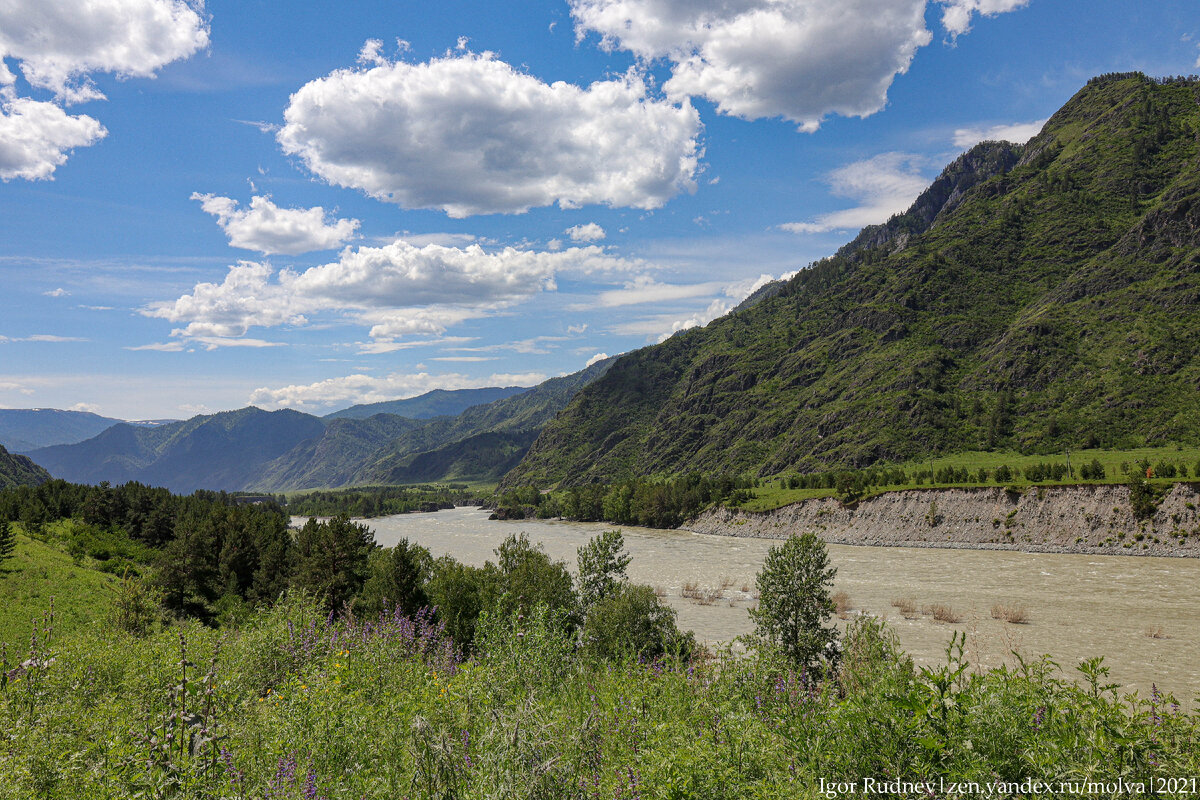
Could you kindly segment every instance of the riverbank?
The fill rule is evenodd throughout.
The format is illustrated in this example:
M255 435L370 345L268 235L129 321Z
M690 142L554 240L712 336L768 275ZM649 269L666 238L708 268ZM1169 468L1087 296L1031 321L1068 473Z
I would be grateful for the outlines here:
M1132 513L1128 485L1098 485L1031 487L1019 492L999 487L943 489L918 489L886 493L846 506L834 498L808 499L766 512L722 508L708 509L682 527L692 532L750 538L778 539L811 530L831 544L1010 550L1030 552L1189 557L1200 557L1200 492L1195 484L1178 483L1169 489L1150 518L1139 519Z

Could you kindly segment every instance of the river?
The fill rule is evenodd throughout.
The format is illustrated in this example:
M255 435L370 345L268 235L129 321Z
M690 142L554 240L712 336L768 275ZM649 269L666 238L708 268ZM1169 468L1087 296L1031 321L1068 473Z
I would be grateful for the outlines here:
M1200 559L1050 554L997 551L829 545L830 561L838 569L834 590L848 593L849 614L868 613L885 617L917 664L939 664L953 631L966 632L970 662L990 666L1013 662L1013 649L1028 658L1049 654L1070 678L1079 676L1074 668L1082 659L1103 654L1113 682L1148 695L1152 682L1191 709L1200 690ZM633 581L653 585L678 612L678 624L709 643L728 641L753 629L747 610L753 603L754 579L773 541L622 526L631 561L627 572ZM391 546L403 537L429 548L435 557L446 553L474 566L495 559L493 551L509 534L523 531L552 557L574 566L576 549L611 524L551 521L490 521L487 511L468 507L429 513L401 515L366 520L380 545ZM962 617L959 623L938 622L924 613L907 620L892 602L904 598L920 608L934 604L950 606ZM1010 624L991 618L994 604L1025 607L1030 617L1028 624ZM687 584L722 595L708 603L683 597Z

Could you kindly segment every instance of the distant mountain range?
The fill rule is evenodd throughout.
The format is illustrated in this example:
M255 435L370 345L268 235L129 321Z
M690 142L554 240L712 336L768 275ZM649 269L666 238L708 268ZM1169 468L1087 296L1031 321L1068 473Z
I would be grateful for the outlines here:
M12 452L21 453L52 445L76 443L92 437L122 421L91 413L53 409L0 409L0 444Z
M503 485L608 482L634 476L724 471L765 474L871 464L974 449L1052 452L1084 448L1200 443L1200 80L1152 80L1138 73L1095 78L1048 121L1041 133L1024 145L983 142L948 166L906 213L865 229L835 256L815 263L782 285L770 285L750 307L625 356L585 389L547 427Z
M26 453L39 448L61 444L73 444L93 437L111 426L125 421L87 412L42 408L32 409L0 409L0 444L15 453ZM175 420L140 420L127 423L139 426L156 426L179 421Z
M288 409L271 412L252 407L154 426L118 423L81 442L44 447L28 454L54 476L79 483L136 481L185 493L198 489L271 491L276 492L367 484L445 481L497 480L522 457L542 426L566 405L575 392L610 366L611 358L567 377L551 379L536 387L432 392L411 400L354 407L324 419ZM458 408L472 399L497 398L461 409L460 413L424 419L385 413L359 416L379 405L402 408L414 413Z
M357 405L325 415L325 419L353 418L363 419L380 414L390 414L413 419L428 419L440 416L456 416L472 406L489 403L528 391L528 387L511 386L473 389L443 390L437 389L412 398Z

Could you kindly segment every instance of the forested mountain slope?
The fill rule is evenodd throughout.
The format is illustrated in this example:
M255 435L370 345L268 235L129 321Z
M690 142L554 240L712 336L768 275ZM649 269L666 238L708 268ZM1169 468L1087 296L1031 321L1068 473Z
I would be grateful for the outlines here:
M1024 146L985 142L958 159L903 216L865 230L837 255L804 269L776 293L751 307L623 357L548 424L520 465L505 478L505 485L609 481L630 476L721 470L769 472L834 465L858 465L968 449L1059 451L1063 448L1200 442L1200 83L1186 80L1156 81L1134 74L1095 78L1050 119L1040 134Z
M0 489L16 486L29 485L37 485L49 480L51 476L42 468L26 456L10 453L0 444Z

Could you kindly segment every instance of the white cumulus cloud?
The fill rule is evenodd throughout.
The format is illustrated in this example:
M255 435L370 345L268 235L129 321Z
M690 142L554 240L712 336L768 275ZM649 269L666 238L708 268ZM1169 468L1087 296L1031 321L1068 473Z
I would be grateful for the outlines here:
M833 194L859 201L858 206L821 215L810 221L786 223L778 227L797 234L809 234L848 229L857 229L868 225L882 223L895 214L905 211L931 181L921 174L922 159L910 154L892 152L878 155L870 159L851 163L832 171L827 178Z
M882 109L894 76L906 72L916 51L932 39L924 21L925 0L570 0L578 36L594 31L602 37L602 46L626 49L646 60L665 58L673 63L673 74L664 87L670 97L703 96L716 104L720 112L748 119L783 116L812 132L826 115L865 116Z
M610 357L606 352L597 352L587 360L585 367L589 367Z
M21 75L31 88L53 92L58 105L104 99L90 77L94 72L114 73L120 77L151 77L166 64L189 56L208 45L208 22L201 15L202 3L166 0L2 0L0 8L0 179L50 179L72 148L90 146L108 133L96 119L86 115L68 116L57 104L17 96L17 77L3 59L12 59Z
M978 14L989 17L1013 11L1027 5L1030 0L939 0L944 6L942 18L942 25L952 37L967 33L970 29L972 16Z
M955 130L953 138L954 145L964 149L968 149L983 141L1006 141L1022 144L1038 134L1048 119L1042 119L1030 122L1006 124L983 127L961 128Z
M22 74L31 86L48 90L67 103L104 98L90 82L89 73L108 72L123 77L152 77L157 70L174 61L188 57L208 45L208 23L192 5L180 0L6 0L0 4L0 58L15 58Z
M570 237L572 241L581 242L588 242L601 240L606 238L606 233L603 227L594 222L585 224L576 225L566 229L564 232Z
M431 244L420 247L399 239L387 246L346 248L335 261L299 272L287 269L277 272L268 264L245 260L230 268L222 283L201 283L176 300L151 304L142 313L185 326L172 332L180 337L224 339L243 336L250 328L308 324L308 316L328 312L347 314L361 324L371 326L370 337L385 341L408 335L438 335L454 324L518 302L541 291L554 290L558 273L591 274L644 268L644 263L612 256L598 246L576 247L553 253L507 247L491 252L476 244L460 248Z
M557 203L566 209L591 204L656 208L681 191L693 190L701 151L699 115L686 99L676 104L649 98L645 82L634 72L582 88L565 82L545 83L487 54L463 53L416 64L385 61L337 71L302 86L291 98L277 139L285 153L298 156L312 172L333 184L360 189L372 196L408 208L441 209L454 218L487 213L517 213Z
M926 0L569 0L578 38L597 32L603 47L626 49L645 61L665 59L672 63L672 75L664 87L669 97L703 96L717 105L719 112L748 119L779 116L797 123L805 131L814 131L828 114L863 117L883 109L893 80L907 71L917 50L931 42L932 35L925 25ZM968 32L973 14L991 16L1024 6L1029 0L942 0L943 24L952 38Z
M16 97L8 89L0 89L0 179L7 181L17 177L29 180L51 179L56 168L65 163L72 148L90 146L107 135L106 129L95 119L86 115L70 115L54 103Z
M280 209L266 196L253 196L249 208L239 208L236 199L208 194L193 193L191 199L200 201L204 211L215 216L219 225L227 235L231 246L271 254L295 255L313 251L333 249L341 246L354 235L361 223L355 219L328 219L323 207Z
M500 373L476 377L455 373L433 374L422 372L418 373L394 373L379 377L360 373L328 379L309 384L298 384L275 388L263 387L256 389L249 399L250 404L269 409L287 407L304 410L326 409L353 404L381 402L415 396L436 389L480 388L494 386L532 386L545 380L547 376L541 373Z

